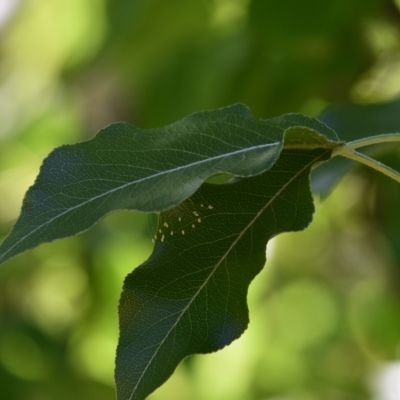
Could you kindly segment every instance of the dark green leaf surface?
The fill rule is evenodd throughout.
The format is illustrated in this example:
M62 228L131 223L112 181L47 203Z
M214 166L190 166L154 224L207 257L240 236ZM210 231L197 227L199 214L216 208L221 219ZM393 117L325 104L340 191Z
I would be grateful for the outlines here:
M179 205L160 214L154 250L150 258L126 278L119 308L121 334L117 352L116 380L118 400L139 400L145 398L171 375L179 362L190 354L212 352L223 348L241 335L247 327L249 321L246 297L249 284L262 268L266 260L265 251L268 240L279 233L304 229L310 223L314 209L309 183L309 175L312 165L330 157L330 149L301 150L283 150L280 158L271 169L256 177L241 179L222 185L205 184L191 197Z
M315 143L324 147L335 147L338 140L334 132L316 120L301 115L291 114L271 120L257 120L251 117L249 109L241 104L222 109L194 114L172 125L157 129L144 131L125 123L113 124L99 132L95 138L86 142L69 146L63 146L53 151L43 164L36 182L28 191L25 197L20 217L9 235L0 246L0 262L41 243L74 235L87 229L102 217L117 209L127 209L151 212L165 210L181 202L195 192L205 179L218 172L224 172L243 177L259 174L271 167L280 155L286 132L289 138L284 144L296 146Z

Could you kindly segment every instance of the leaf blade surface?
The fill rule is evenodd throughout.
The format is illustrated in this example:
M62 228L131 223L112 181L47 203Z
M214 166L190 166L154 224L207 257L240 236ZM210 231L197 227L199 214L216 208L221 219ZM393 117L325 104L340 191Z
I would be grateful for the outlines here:
M144 131L125 123L113 124L99 132L92 140L74 145L63 146L53 151L44 162L35 183L28 191L24 199L21 214L9 235L0 246L0 263L21 252L43 243L70 236L84 231L107 214L118 209L128 209L148 212L165 210L179 203L189 196L212 174L223 172L239 176L250 176L259 174L271 167L278 158L283 147L285 132L299 125L307 128L302 137L294 133L295 140L303 141L307 138L312 141L318 135L315 131L323 134L326 146L334 146L337 139L334 132L316 120L300 115L294 114L270 120L259 120L252 118L249 109L242 105L234 105L222 109L194 114L166 127Z
M170 376L181 359L191 354L212 352L222 348L240 336L246 328L249 320L246 299L248 286L265 264L265 246L269 239L279 233L304 229L311 220L314 209L309 186L309 175L312 165L329 157L330 151L326 149L311 150L285 150L275 165L263 174L224 185L203 185L194 195L178 206L161 213L156 238L156 245L150 259L130 274L125 281L119 308L121 333L117 353L116 379L118 400L137 400L144 399Z

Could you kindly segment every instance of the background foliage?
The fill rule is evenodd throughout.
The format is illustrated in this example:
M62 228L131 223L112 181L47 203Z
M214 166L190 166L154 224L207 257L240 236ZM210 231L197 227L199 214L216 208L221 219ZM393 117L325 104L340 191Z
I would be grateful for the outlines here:
M23 194L32 183L42 160L55 146L87 139L109 123L123 119L143 128L155 127L170 123L192 112L242 102L248 105L256 117L268 118L287 112L302 112L315 117L329 104L348 101L367 103L394 99L400 92L400 2L386 0L321 2L317 0L276 2L259 0L73 0L26 0L15 3L14 13L2 22L0 46L0 239L7 234L19 212ZM400 326L400 235L399 188L389 180L361 167L345 178L328 199L318 204L314 222L305 232L280 236L269 247L269 263L250 289L250 326L245 335L222 352L186 359L168 383L150 396L149 400L168 399L220 400L225 399L364 399L373 396L371 376L385 363L399 358ZM155 217L136 213L122 212L112 215L81 236L39 247L8 262L0 270L0 388L6 400L72 399L114 399L113 370L117 334L117 304L124 277L151 253ZM354 124L335 125L339 135L359 129L366 108L362 108ZM387 165L400 165L400 151L380 154ZM347 108L331 113L327 123L344 120ZM387 118L375 118L384 132ZM391 116L399 113L393 102Z

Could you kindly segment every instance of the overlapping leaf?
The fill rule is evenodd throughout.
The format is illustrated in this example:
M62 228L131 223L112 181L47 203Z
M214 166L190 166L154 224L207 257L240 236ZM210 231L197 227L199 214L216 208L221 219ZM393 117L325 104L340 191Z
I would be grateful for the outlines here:
M246 328L249 320L246 299L249 284L262 268L265 262L265 246L270 238L282 232L304 229L311 220L314 209L309 186L309 175L312 165L328 158L331 152L327 149L300 150L283 150L280 158L271 169L255 177L239 180L223 185L204 184L194 195L179 205L161 213L153 253L147 261L128 276L125 282L120 304L120 339L117 354L116 379L118 400L138 400L143 399L166 380L172 373L182 358L194 353L208 353L222 348L240 336Z
M195 192L205 179L218 172L225 172L240 176L250 176L259 174L271 167L279 157L286 136L285 144L298 147L302 145L332 147L337 145L338 140L334 132L318 121L301 115L293 114L270 120L259 120L252 118L248 108L241 104L222 109L194 114L174 124L158 129L144 131L123 123L113 124L102 130L93 140L70 146L63 146L53 151L43 164L36 182L28 191L25 197L20 217L9 235L0 246L0 262L41 243L73 235L87 229L103 216L117 209L128 209L144 211L161 211L178 204Z

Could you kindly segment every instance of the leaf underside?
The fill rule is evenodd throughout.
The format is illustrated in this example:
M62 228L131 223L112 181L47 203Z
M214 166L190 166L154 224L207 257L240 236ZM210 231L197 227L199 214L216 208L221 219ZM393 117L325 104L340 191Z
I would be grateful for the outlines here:
M302 230L310 223L314 209L309 182L309 174L313 165L329 158L331 151L327 149L301 150L283 150L279 159L271 169L255 177L235 180L223 185L203 184L195 194L179 205L160 214L153 254L147 261L128 275L125 281L119 307L120 323L120 338L117 351L116 380L118 400L142 400L169 378L180 361L185 357L195 353L208 353L221 349L239 337L245 330L249 321L246 297L249 284L264 266L266 260L265 249L268 240L279 233Z

